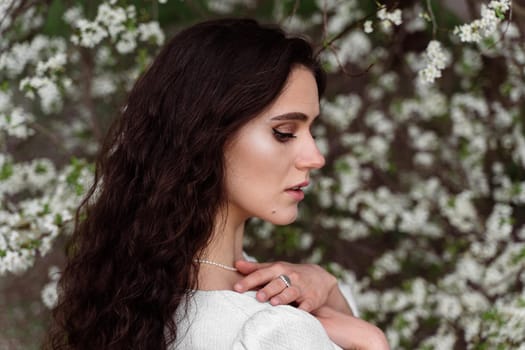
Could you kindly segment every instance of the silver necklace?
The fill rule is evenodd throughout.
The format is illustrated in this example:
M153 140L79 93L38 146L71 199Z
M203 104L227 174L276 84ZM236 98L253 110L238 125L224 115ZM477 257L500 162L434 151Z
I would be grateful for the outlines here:
M237 268L219 263L218 262L202 259L195 259L194 261L201 264L206 264L211 265L225 269L225 270L237 272L238 270Z

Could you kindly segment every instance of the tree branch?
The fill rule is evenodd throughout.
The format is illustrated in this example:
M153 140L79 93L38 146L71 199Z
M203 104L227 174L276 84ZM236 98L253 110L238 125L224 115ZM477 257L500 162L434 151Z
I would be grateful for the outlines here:
M99 123L96 116L96 112L95 107L92 96L92 91L93 65L94 67L93 59L89 50L84 48L80 49L81 56L83 81L82 89L83 89L82 97L82 101L89 113L89 119L92 129L93 134L98 143L101 144L103 137L103 133Z
M433 39L437 38L436 37L437 27L437 23L434 12L433 11L431 3L431 0L427 0L426 2L428 11L429 11L431 17L432 23L432 29Z

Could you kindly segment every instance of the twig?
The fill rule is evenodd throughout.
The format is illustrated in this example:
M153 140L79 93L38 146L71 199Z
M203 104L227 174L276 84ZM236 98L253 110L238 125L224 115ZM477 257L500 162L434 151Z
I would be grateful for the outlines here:
M430 14L432 22L433 30L432 28L433 39L436 39L437 25L436 19L432 8L431 1L432 0L428 0L426 1L427 5L427 8Z
M292 11L289 17L290 19L294 17L297 13L300 3L300 0L295 0L294 5L292 9Z
M152 16L155 21L158 21L159 14L158 7L158 0L156 1L152 1Z
M513 17L513 3L511 0L509 12L509 17L507 21L505 29L503 31L503 38L506 35Z
M0 17L0 23L7 19L15 4L15 1L11 1L11 2L6 10L5 10L4 15L1 19ZM2 33L1 31L0 33Z
M347 71L345 67L340 60L335 48L331 44L329 48L330 49L335 57L336 60L344 75L351 77L358 77L363 75L369 71L374 64L375 63L371 63L363 72L357 73L352 73Z
M360 20L349 24L345 27L336 35L329 40L325 42L326 34L326 23L324 23L325 28L324 28L322 48L315 54L318 55L324 50L328 48L336 41L353 29L354 29L359 25L368 19L374 16L376 14L374 13L375 14L370 14L366 16Z
M286 16L282 15L284 16L279 20L279 25L282 25L286 20L290 20L291 21L292 19L296 14L299 7L300 1L301 0L295 0L294 5L290 14Z
M93 64L93 60L90 53L87 49L81 49L81 56L83 64L83 82L84 82L83 86L84 92L82 97L83 103L89 112L89 118L94 136L98 143L102 143L103 136L102 134L102 130L98 122L96 115L95 106L93 102L91 89L92 91Z
M15 2L12 2L9 8L4 12L4 16L0 19L0 23L4 21L9 17L11 17L11 23L0 31L0 38L2 38L5 32L7 32L13 25L17 17L25 13L28 9L37 4L44 8L46 4L45 11L49 11L49 6L52 0L35 0L35 2L33 3L29 1L23 1L15 8L14 6ZM41 30L41 28L33 28L24 38L30 38ZM0 54L11 47L13 43L9 42L0 53Z

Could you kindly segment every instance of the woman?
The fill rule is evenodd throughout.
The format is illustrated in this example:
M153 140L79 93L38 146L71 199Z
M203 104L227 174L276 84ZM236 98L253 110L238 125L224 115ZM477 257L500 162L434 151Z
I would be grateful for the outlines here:
M332 276L319 267L279 263L265 265L244 261L242 247L244 224L247 219L255 216L279 225L293 222L311 170L319 168L325 163L310 133L311 124L319 114L319 94L324 90L324 75L307 42L298 38L286 38L281 30L262 26L252 20L225 19L198 24L181 32L168 43L133 88L121 116L112 127L97 164L96 182L80 210L71 248L71 256L60 283L61 297L54 314L57 325L50 342L53 348L85 349L306 349L352 348L387 349L383 334L376 328L353 317ZM296 301L300 308L285 305Z

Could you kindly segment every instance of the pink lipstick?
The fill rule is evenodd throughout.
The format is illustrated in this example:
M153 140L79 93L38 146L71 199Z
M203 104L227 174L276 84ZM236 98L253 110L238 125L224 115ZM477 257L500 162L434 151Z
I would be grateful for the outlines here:
M309 182L307 181L303 181L305 182L300 183L285 190L285 192L292 196L295 200L300 201L304 199L304 193L302 189L302 187L304 187L308 186Z

